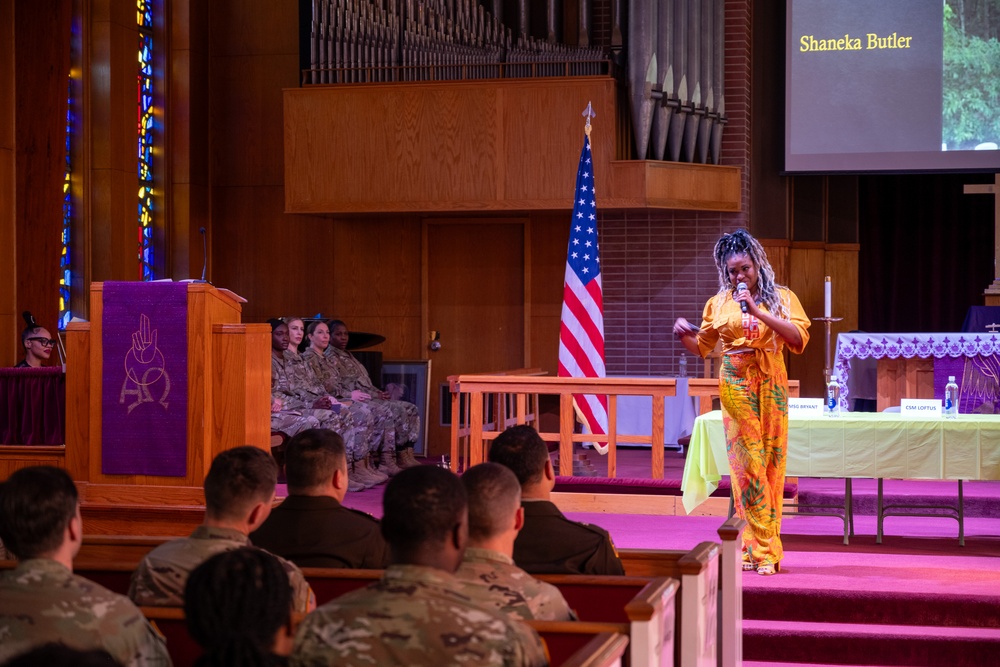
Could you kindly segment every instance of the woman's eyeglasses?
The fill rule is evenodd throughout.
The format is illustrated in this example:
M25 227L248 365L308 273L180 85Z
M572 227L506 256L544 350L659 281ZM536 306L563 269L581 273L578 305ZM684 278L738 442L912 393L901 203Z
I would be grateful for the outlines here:
M27 339L29 341L38 342L44 347L53 347L57 344L57 340L43 337L31 337Z

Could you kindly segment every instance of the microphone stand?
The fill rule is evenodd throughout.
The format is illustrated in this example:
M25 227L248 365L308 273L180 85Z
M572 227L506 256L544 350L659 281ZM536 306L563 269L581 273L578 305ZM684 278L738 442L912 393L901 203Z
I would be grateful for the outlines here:
M199 232L202 238L203 244L203 267L200 279L194 279L190 281L193 283L209 283L206 279L207 265L207 245L206 228L203 226L199 228Z

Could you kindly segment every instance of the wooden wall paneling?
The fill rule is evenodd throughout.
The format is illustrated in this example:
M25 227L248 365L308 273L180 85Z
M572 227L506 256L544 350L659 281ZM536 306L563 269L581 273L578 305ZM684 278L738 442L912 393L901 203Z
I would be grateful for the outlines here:
M419 219L411 216L388 215L360 218L338 218L333 222L334 240L331 250L334 270L329 272L327 280L332 298L327 301L311 304L305 312L312 313L319 311L344 320L350 329L385 335L386 339L381 348L385 359L419 359L427 353L425 332L421 332L421 267L418 260L421 252L421 227Z
M825 251L822 244L806 244L792 243L789 255L789 280L787 284L795 293L809 318L819 317L823 315L824 301ZM804 353L800 355L789 355L788 364L789 377L800 381L801 395L806 397L823 396L825 391L825 383L823 374L824 364L824 333L822 323L812 322L809 332L810 340ZM831 338L831 346L835 345L835 339Z
M15 106L14 7L14 0L0 0L0 364L7 366L13 365L18 359L20 344L19 316L16 296L17 268L15 245L16 241L16 163L14 134Z
M32 311L39 323L54 333L57 323L62 221L62 186L65 167L65 129L71 40L70 35L72 2L68 0L44 3L16 2L14 14L15 115L14 120L16 152L15 198L16 222L16 260L25 279L17 281L17 309Z
M606 208L653 208L737 212L741 210L741 169L733 166L701 165L651 161L616 161L608 165L598 164L597 178L601 178L601 171L611 171L611 187L602 189L601 205Z
M27 467L43 465L66 468L65 459L65 448L61 446L11 446L5 445L0 447L0 481L5 480L17 470Z
M595 185L601 193L610 193L611 174L607 167L615 157L614 110L615 82L611 78L588 77L584 80L570 79L531 79L501 88L503 96L496 112L501 115L501 140L498 170L503 185L501 198L514 201L535 202L554 201L548 206L565 207L573 192L578 161L584 138L584 121L581 114L590 102L597 115L592 121L591 150L595 166Z
M464 82L378 85L285 90L285 126L286 208L291 212L414 211L466 210L473 208L492 210L565 207L573 187L574 168L583 142L580 112L591 99L599 115L605 110L608 118L613 117L613 83L609 78L582 78L570 80ZM594 133L595 150L607 161L613 156L613 135L609 128L602 135ZM604 187L609 177L598 172L599 187Z
M524 367L524 343L527 325L524 318L524 219L474 219L426 219L426 291L427 325L423 328L441 331L441 350L432 354L432 373L428 437L431 456L443 454L449 450L449 430L440 425L440 387L448 375L502 370Z
M90 442L92 413L91 406L91 326L89 322L74 322L67 325L66 340L67 363L66 382L66 421L65 425L66 467L72 478L78 481L87 481L90 477Z
M212 30L212 51L222 56L236 56L269 54L298 55L298 0L222 0L210 3L210 22ZM299 77L296 72L296 84Z
M530 314L531 353L526 362L528 367L538 367L554 375L558 369L558 341L569 230L571 215L569 210L563 212L532 214L530 221L531 228L530 283L532 299Z
M214 187L240 185L280 185L287 179L282 159L284 127L282 89L298 85L298 50L291 54L258 54L228 57L211 55L211 178ZM340 187L333 174L317 174L325 188ZM319 120L326 125L333 125L334 115ZM219 33L213 26L213 38Z
M841 322L834 323L833 330L834 335L858 329L858 307L860 287L858 281L860 246L856 244L830 245L826 246L825 259L826 275L831 276L832 304L832 316L844 318ZM818 316L824 315L821 309Z
M243 322L264 322L267 318L286 315L311 315L330 302L336 267L334 260L334 225L330 219L307 216L294 216L283 214L283 195L281 186L213 187L211 191L213 283L229 289L249 300L243 307Z
M90 81L87 133L90 147L90 186L91 251L88 258L92 280L136 280L139 276L137 236L136 121L136 90L138 34L134 4L121 0L94 3L90 28L89 59L83 64Z
M497 199L498 119L498 85L453 82L449 84L379 84L285 91L285 143L286 209L290 212L369 211L368 201L379 200L399 205L415 210L439 210L443 201L475 206Z
M775 281L779 284L790 286L790 244L788 241L779 239L758 239L767 256L770 263L775 274Z
M270 450L270 327L265 324L216 324L212 331L213 366L218 369L231 369L226 374L217 373L216 377L221 379L221 384L213 390L213 417L214 427L211 439L211 458L230 448L247 444ZM203 469L206 474L210 461L205 461ZM243 372L231 372L236 368Z

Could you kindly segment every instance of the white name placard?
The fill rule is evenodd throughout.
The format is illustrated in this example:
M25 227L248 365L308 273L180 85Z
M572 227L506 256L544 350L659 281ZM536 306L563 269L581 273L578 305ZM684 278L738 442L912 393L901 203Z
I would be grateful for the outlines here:
M824 401L822 398L790 398L788 400L789 418L800 418L823 417Z
M907 399L903 398L901 401L900 413L905 418L918 418L922 419L931 418L938 418L942 417L942 401L935 399Z

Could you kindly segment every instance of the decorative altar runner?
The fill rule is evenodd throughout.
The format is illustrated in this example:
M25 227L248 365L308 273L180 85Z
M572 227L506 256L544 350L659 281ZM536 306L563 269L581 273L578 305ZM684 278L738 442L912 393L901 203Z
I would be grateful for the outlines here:
M167 282L105 282L103 292L102 473L107 474L138 474L181 477L186 476L188 433L188 369L187 284Z
M790 418L786 476L791 477L959 480L1000 480L1000 415L961 415L956 419L923 419L905 418L899 413L846 413L841 417ZM729 469L721 411L713 411L696 418L682 480L683 504L688 514L706 500L717 487L722 475L729 475Z
M948 376L955 376L960 389L959 413L1000 413L1000 334L968 332L964 333L850 333L838 335L834 368L841 387L841 404L846 409L850 405L848 384L852 359L908 359L915 358L934 359L934 396L941 399Z

